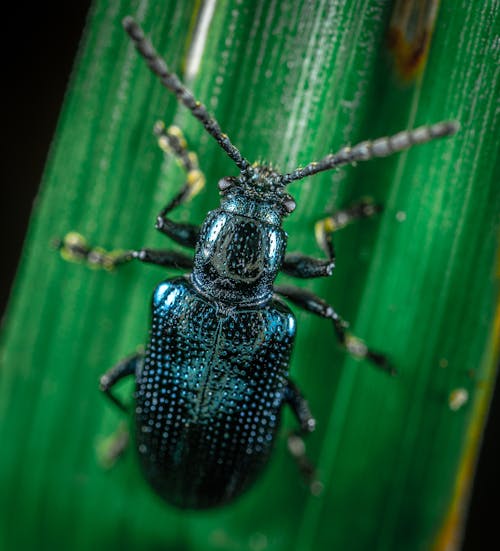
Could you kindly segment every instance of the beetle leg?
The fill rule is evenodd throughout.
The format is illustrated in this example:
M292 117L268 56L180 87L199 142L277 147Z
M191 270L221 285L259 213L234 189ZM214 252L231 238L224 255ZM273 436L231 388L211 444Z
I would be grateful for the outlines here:
M163 122L159 121L155 124L154 132L158 139L159 146L165 153L174 155L186 173L186 181L178 194L162 209L157 218L156 227L159 231L183 246L194 248L200 231L199 226L187 223L173 222L166 215L180 205L188 202L204 188L205 178L199 167L197 155L187 149L187 144L181 130L176 126L170 126L167 130Z
M184 269L192 269L193 265L193 258L191 257L175 251L146 249L142 249L137 251L130 251L131 257L145 263L149 263L165 267Z
M298 253L290 253L286 254L282 265L282 271L288 275L298 278L305 279L320 277L324 277L332 275L335 264L335 258L332 243L332 254L328 260L320 259Z
M327 256L327 259L320 259L298 253L289 253L285 255L282 266L282 271L287 274L298 278L305 279L328 276L332 275L335 264L335 253L331 232L322 231L321 235L321 239L318 239L318 222L316 226L316 236L318 243Z
M316 240L319 246L328 253L331 249L331 234L362 218L369 218L381 212L382 206L373 203L371 199L364 198L344 209L333 212L332 214L318 221L315 226L315 234Z
M58 240L55 245L60 251L61 256L67 261L78 262L85 262L91 267L111 270L121 265L136 259L142 262L172 268L192 269L193 264L193 258L175 251L146 249L134 250L117 250L107 251L100 247L93 247L89 246L86 240L81 234L74 232L69 232L62 240Z
M128 413L128 409L111 391L117 382L128 376L137 374L142 367L143 357L143 353L137 353L126 358L111 368L104 374L101 377L99 387L112 402L121 410Z
M296 385L289 379L286 391L286 401L291 407L296 417L300 424L301 432L305 434L315 431L316 422L309 408L308 402L305 399Z
M275 286L275 292L289 300L294 304L308 311L317 315L331 320L339 343L350 353L357 358L369 360L378 367L392 375L396 374L394 367L390 365L388 359L383 355L368 348L362 340L346 331L347 324L328 303L308 290L293 286L285 285L283 286Z
M363 218L370 217L381 211L381 207L372 203L369 199L363 199L347 208L333 213L329 216L318 221L315 226L315 234L317 243L327 256L327 260L315 258L298 253L294 253L286 254L284 260L282 267L283 272L294 277L305 279L329 276L332 274L335 264L335 253L332 236L332 233L359 219Z
M125 451L127 449L130 439L129 431L127 427L127 423L122 422L114 433L102 440L97 447L97 454L99 462L103 468L108 469L112 468Z
M323 486L317 478L316 468L307 456L303 437L315 430L316 421L311 413L307 402L300 392L298 388L293 382L289 380L286 392L286 400L292 409L300 425L300 429L292 432L288 436L288 449L291 454L297 463L302 476L307 483L311 491L315 496L322 492Z
M142 366L143 357L143 353L137 353L123 360L108 370L105 374L101 376L99 387L112 402L121 410L128 414L128 408L111 391L117 382L131 375L137 375ZM111 468L127 448L129 440L129 432L126 426L122 423L114 433L103 441L98 447L98 457L101 464L104 468Z

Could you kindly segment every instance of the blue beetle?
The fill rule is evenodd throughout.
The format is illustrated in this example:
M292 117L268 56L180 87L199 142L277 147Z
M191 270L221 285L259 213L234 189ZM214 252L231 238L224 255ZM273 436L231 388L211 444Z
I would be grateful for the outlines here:
M189 200L205 183L195 154L188 151L180 129L157 123L154 130L161 148L177 157L187 174L186 183L176 197L160 212L155 228L178 243L195 249L194 258L177 252L145 249L122 252L91 248L79 234L70 233L59 243L63 257L109 268L135 259L148 263L191 270L190 275L165 280L153 292L150 338L144 353L137 353L116 365L101 378L101 388L121 409L127 409L112 393L113 386L125 376L135 375L135 441L142 469L153 489L166 501L180 508L204 509L226 504L244 492L257 478L268 461L285 403L292 407L300 428L289 436L289 447L313 492L319 488L312 465L306 457L301 437L314 430L315 421L305 400L289 376L288 368L296 330L295 317L283 299L331 321L340 344L356 357L365 358L389 373L395 373L385 356L369 349L361 340L346 332L346 324L329 304L310 292L290 285L276 286L273 282L280 271L299 279L330 276L336 263L331 233L356 219L371 216L380 209L365 200L317 222L316 237L327 259L286 253L287 236L281 227L283 218L293 211L296 203L286 190L289 183L325 170L390 154L433 139L453 134L458 128L455 122L443 122L348 147L285 175L264 164L250 164L221 130L218 123L169 70L133 18L127 17L122 23L142 57L168 90L199 120L239 169L239 176L220 179L221 206L208 214L202 226L176 222L167 216L173 209Z

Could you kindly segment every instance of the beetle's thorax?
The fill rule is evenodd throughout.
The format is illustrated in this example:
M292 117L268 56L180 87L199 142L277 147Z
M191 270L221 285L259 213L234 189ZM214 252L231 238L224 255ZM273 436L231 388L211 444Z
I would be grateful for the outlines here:
M281 266L286 246L286 234L281 228L281 220L284 215L282 204L284 194L273 189L265 190L265 184L272 186L272 182L258 182L263 185L253 187L248 178L240 177L229 181L230 185L224 186L219 185L223 197L220 208L209 213L201 229L195 255L192 281L199 292L216 300L231 304L247 305L265 304L273 295L273 283Z

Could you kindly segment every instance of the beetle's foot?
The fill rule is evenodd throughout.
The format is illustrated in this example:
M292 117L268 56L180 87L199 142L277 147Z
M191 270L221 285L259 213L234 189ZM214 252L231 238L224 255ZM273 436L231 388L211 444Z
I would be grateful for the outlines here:
M185 170L187 175L185 184L180 194L175 201L175 207L179 204L188 202L204 188L206 180L204 175L200 169L197 154L188 150L187 142L180 128L176 126L170 126L167 129L162 121L156 121L154 128L154 133L158 140L158 145L165 153L174 155L181 166ZM171 210L172 206L167 210Z
M312 495L317 496L321 494L324 488L323 484L317 477L317 472L315 467L306 454L305 444L303 438L295 432L293 432L288 435L287 446L290 453L296 462L303 480L307 485Z
M348 207L344 209L336 211L322 220L318 221L316 225L317 231L321 230L323 227L323 232L331 233L340 230L359 219L372 217L383 210L381 206L373 202L373 199L369 197L365 197L360 200L352 204Z
M317 243L323 250L328 251L330 247L329 241L331 234L362 218L368 218L374 216L382 210L381 206L374 203L372 199L367 197L351 205L345 209L339 210L324 218L317 221L315 225L315 235Z
M127 449L130 438L126 423L120 423L118 429L99 443L97 447L97 455L99 464L105 469L111 469Z
M53 241L53 245L59 250L62 258L67 261L86 264L91 268L111 270L117 266L132 260L133 256L131 251L118 250L108 251L100 247L90 247L85 237L76 232L70 232L62 239Z
M389 362L388 358L384 355L378 352L376 352L368 348L364 341L357 337L351 334L346 334L344 344L347 351L355 357L361 359L367 359L384 371L393 376L397 374L396 370Z

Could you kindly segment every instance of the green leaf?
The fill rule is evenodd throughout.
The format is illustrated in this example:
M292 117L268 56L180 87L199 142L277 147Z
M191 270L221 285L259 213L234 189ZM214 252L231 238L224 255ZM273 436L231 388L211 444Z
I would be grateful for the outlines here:
M209 27L198 71L193 66L192 43L200 34L199 18L209 10L209 2L107 2L95 0L50 155L2 335L0 498L0 534L2 549L218 549L281 550L339 549L358 550L442 549L460 535L463 508L492 389L499 344L497 255L500 203L498 152L500 134L497 105L499 77L498 2L441 2L428 56L420 60L420 74L409 81L399 76L386 41L392 6L382 0L269 2L244 0L217 3ZM336 233L337 267L333 278L301 283L329 300L366 342L387 354L400 372L396 379L347 356L338 348L330 323L297 311L299 333L291 367L294 378L308 397L319 427L308 440L308 454L316 461L325 489L319 498L309 495L285 449L288 416L269 469L253 489L232 506L204 513L179 512L162 503L145 484L131 451L109 471L99 464L99 449L123 418L96 391L99 375L146 340L151 290L165 275L161 269L133 264L108 273L66 263L49 247L52 240L74 229L105 248L170 247L153 228L156 213L182 186L183 173L171 160L163 160L150 130L158 118L181 125L207 176L207 189L177 213L180 220L200 221L217 203L216 181L236 169L203 130L145 68L120 26L123 15L134 14L167 60L215 115L236 146L251 160L266 160L286 172L348 144L447 118L460 121L462 128L455 137L415 148L397 156L312 177L289 187L299 206L284 226L289 234L289 249L320 255L313 233L315 220L361 196L370 196L385 207L381 215ZM467 395L469 399L455 411L450 397Z

